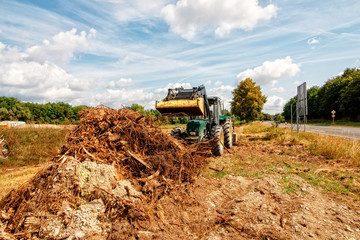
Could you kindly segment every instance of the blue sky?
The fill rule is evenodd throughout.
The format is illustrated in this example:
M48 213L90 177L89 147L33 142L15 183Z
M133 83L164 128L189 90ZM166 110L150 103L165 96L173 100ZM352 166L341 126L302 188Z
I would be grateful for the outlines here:
M327 80L336 76L346 69L360 66L360 2L356 0L331 0L327 1L289 0L258 1L254 0L112 0L48 0L0 0L0 96L15 97L23 101L44 103L61 101L76 105L82 104L95 106L101 103L114 108L118 108L136 103L143 105L146 109L154 108L154 101L164 98L169 87L194 87L204 83L209 95L221 96L228 108L232 97L231 92L241 80L249 76L259 85L268 99L263 112L274 114L282 111L283 105L296 94L296 87L305 81L309 87L316 85L322 86Z

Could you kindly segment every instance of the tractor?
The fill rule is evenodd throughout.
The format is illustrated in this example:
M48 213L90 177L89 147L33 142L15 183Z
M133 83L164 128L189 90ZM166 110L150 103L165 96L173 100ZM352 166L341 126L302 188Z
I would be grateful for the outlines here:
M233 118L230 116L226 116L222 115L223 105L219 97L208 97L204 85L190 89L178 88L172 89L168 89L168 94L164 99L156 102L155 107L162 115L176 116L188 116L188 120L185 129L181 127L175 127L170 133L175 137L184 139L188 142L193 143L206 141L212 139L212 153L216 156L221 156L224 151L224 147L229 148L237 141L237 135L234 131L233 122Z

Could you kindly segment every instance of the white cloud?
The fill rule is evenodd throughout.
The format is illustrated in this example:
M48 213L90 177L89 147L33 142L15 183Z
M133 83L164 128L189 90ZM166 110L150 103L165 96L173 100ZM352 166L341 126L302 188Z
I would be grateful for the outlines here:
M293 85L297 85L295 86L300 85L300 81L295 81L294 80Z
M68 62L73 56L76 51L80 51L85 50L88 46L89 40L95 37L96 33L96 29L90 29L89 34L83 31L78 34L75 28L71 30L66 32L61 32L54 36L51 41L47 40L44 40L42 45L36 45L27 49L25 53L29 56L26 58L30 61L42 62L47 61L51 61L55 63L61 63Z
M300 64L293 63L291 58L292 57L288 56L283 59L277 59L274 61L265 61L262 65L257 67L253 69L248 69L242 72L237 75L237 83L247 78L250 78L260 85L266 86L267 85L273 85L280 79L291 77L295 76L300 70Z
M162 8L172 0L133 0L129 1L123 0L97 0L100 2L107 2L113 4L111 10L115 9L115 13L114 17L120 22L136 21L139 20L148 19L152 17L158 17L160 14Z
M263 112L271 114L274 114L283 112L283 108L286 103L286 100L280 97L274 95L267 98L267 102L265 103Z
M128 63L132 60L131 59L129 56L125 56L125 57L117 62L119 64L123 64L123 65Z
M234 87L229 85L224 86L223 84L222 86L210 89L210 93L213 94L217 94L231 92L234 90Z
M131 86L133 86L135 84L132 79L133 78L122 78L115 82L116 81L113 81L109 82L107 86L109 88L125 88Z
M4 48L5 50L6 45L1 42L0 43L0 53Z
M280 88L271 88L271 92L276 93L281 93L285 91L286 90L282 87L278 87Z
M314 38L312 38L307 41L308 45L320 44L318 43L320 43L319 38L318 40L315 36Z
M166 93L165 94L168 92L168 89L180 88L183 87L185 89L190 89L192 88L190 83L169 83L166 87L157 89L156 88L155 93L160 94ZM165 96L166 95L162 96L164 98Z
M224 82L220 81L216 81L214 84L214 85L219 86Z
M87 95L83 93L96 87L95 79L87 78L78 78L68 73L62 68L56 64L57 55L61 61L66 61L73 56L74 52L87 47L89 38L93 37L95 30L90 30L89 33L83 32L76 34L76 29L66 32L61 32L53 37L51 42L47 40L43 40L43 45L30 47L21 53L16 47L11 48L2 44L0 52L0 94L12 96L22 96L28 99L32 99L39 102L60 101L66 101L70 102L76 98L80 98Z
M271 4L264 7L260 6L257 0L213 0L209 1L199 0L180 0L175 4L169 4L161 10L166 22L170 25L170 30L188 40L193 39L199 30L208 27L215 30L215 34L220 37L222 37L230 33L233 29L251 30L263 20L268 20L275 17L278 9L275 5Z
M129 106L134 103L140 104L146 108L154 108L155 104L155 97L154 93L150 92L145 89L137 89L131 90L122 88L124 89L109 89L104 93L96 94L94 98L97 104L101 103L105 105L112 106L116 108L120 108L125 106Z

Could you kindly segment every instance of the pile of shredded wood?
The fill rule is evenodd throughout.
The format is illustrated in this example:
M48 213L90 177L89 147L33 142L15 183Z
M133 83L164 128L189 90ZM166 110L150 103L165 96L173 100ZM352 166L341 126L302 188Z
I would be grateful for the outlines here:
M160 175L166 178L180 181L189 180L193 174L203 163L202 158L196 154L196 149L186 148L180 143L151 124L150 119L146 119L145 116L128 109L124 109L116 110L104 108L95 108L97 109L86 110L81 113L81 120L79 124L69 137L67 142L63 147L62 153L67 156L71 156L76 157L80 162L89 159L98 163L114 164L121 174L125 175L126 178L144 178L154 174Z
M152 215L151 204L158 199L176 183L189 181L192 177L204 163L204 158L196 153L196 148L185 147L175 139L151 124L151 120L142 115L127 109L116 110L103 107L82 111L80 123L71 133L59 156L56 157L51 165L37 174L30 182L11 192L0 202L0 222L4 227L4 231L17 238L30 238L34 237L64 239L80 239L89 237L102 238L108 238L111 234L113 222L125 221L127 224L136 220L149 220Z

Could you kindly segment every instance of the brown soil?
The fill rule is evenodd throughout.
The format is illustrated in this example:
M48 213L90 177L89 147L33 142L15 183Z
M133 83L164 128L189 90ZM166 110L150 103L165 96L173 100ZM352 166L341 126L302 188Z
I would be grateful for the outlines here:
M275 144L254 140L252 136L243 135L241 142L222 157L206 159L209 163L204 172L205 158L197 153L200 147L204 153L207 145L185 146L152 125L149 120L138 114L125 110L116 111L111 109L98 108L84 112L82 120L70 136L62 151L51 166L37 174L29 183L10 193L0 203L0 239L30 238L53 239L253 239L360 239L360 214L357 201L352 201L352 196L339 197L308 184L300 175L315 165L319 165L319 170L335 168L342 162L330 162L320 156L311 156L306 146L299 144ZM229 170L222 162L226 160L234 164L240 164L251 174L259 171L265 175L261 177L242 176L234 171L222 178L204 177L207 171L221 173ZM290 168L292 179L300 189L286 193L282 184L285 168L283 166ZM270 174L265 166L270 162L272 166ZM264 159L263 163L257 159Z

